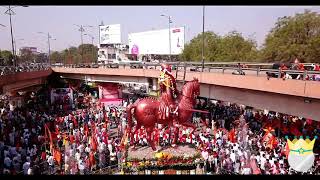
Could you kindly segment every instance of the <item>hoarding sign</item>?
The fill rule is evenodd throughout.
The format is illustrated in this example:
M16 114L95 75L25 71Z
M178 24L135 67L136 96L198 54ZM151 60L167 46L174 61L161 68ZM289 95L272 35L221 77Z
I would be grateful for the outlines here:
M121 44L121 33L120 24L116 24L112 25L100 26L100 44Z
M129 34L129 39L128 37L129 45L129 49L131 54L150 54L165 55L169 55L170 53L169 40L169 29L163 29L161 30L149 31ZM177 28L172 28L170 29L171 47L171 53L172 55L176 55L181 54L184 48L184 27L181 27Z

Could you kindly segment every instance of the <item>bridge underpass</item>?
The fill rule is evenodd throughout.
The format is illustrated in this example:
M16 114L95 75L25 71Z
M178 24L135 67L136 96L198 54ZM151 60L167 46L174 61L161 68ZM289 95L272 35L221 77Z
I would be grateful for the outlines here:
M51 69L47 70L44 70L28 72L19 72L19 73L2 76L0 78L0 91L4 94L10 93L13 92L30 87L38 85L44 84L48 76L52 73Z
M198 77L201 83L201 95L202 97L240 104L253 107L257 109L274 111L297 116L308 118L319 121L320 119L320 98L313 98L318 96L311 91L311 90L307 88L307 82L301 82L292 80L290 81L284 81L280 79L273 79L269 81L261 82L251 82L251 83L243 81L244 76L224 76L224 78L220 76L214 80L210 79L210 77L195 73L190 73L187 77L188 79L193 79L193 77ZM140 75L135 76L133 75L116 76L99 74L97 75L90 74L90 75L70 73L60 73L63 78L86 80L94 82L108 82L125 83L148 84L148 79L153 79L153 82L157 82L157 78L153 77L144 77ZM182 86L182 80L178 77L178 88ZM308 86L313 88L318 87L317 84L312 84L312 81ZM309 94L304 96L290 95L295 93L296 94ZM228 86L219 85L229 82ZM276 84L277 86L272 89L272 85ZM291 92L287 90L291 87L295 87L290 89ZM249 89L241 88L237 87L246 87ZM289 88L285 85L289 83ZM267 85L264 90L262 88ZM289 94L282 94L286 92ZM278 91L280 93L274 93ZM253 90L255 88L258 90Z

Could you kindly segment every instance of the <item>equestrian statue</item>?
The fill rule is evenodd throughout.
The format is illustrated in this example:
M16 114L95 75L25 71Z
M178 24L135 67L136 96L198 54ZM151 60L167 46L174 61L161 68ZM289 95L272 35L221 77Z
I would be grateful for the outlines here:
M139 130L142 125L145 128L147 133L147 141L154 151L156 151L156 148L154 142L151 138L151 136L156 124L160 124L169 126L169 128L173 126L174 121L182 125L187 127L191 127L194 131L196 128L194 124L192 124L190 120L193 112L199 112L208 113L205 111L201 111L193 109L196 104L196 100L200 93L200 85L199 80L195 78L191 81L187 82L183 87L181 92L178 91L176 87L176 81L174 77L171 73L171 66L166 64L161 64L161 71L159 79L159 83L160 89L161 94L159 99L154 98L150 97L139 99L135 102L127 107L126 110L128 122L127 129L127 135L130 139L130 145L133 145L134 134ZM133 133L133 125L132 116L134 116L136 123L135 128Z

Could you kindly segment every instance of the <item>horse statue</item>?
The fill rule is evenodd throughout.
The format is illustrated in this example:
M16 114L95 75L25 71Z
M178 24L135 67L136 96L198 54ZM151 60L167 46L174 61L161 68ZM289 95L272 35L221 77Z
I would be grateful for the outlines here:
M154 151L156 151L155 143L151 139L151 135L155 127L155 124L159 124L168 125L170 128L173 124L173 120L175 120L182 125L193 128L193 132L196 127L192 123L187 121L191 118L193 112L197 110L192 109L196 103L196 99L200 94L200 85L198 79L194 79L193 81L188 82L183 86L182 91L178 96L176 114L175 112L176 116L165 116L168 118L163 118L161 117L163 113L168 113L166 104L163 101L166 95L164 92L163 97L158 100L154 98L146 97L148 98L139 99L135 102L127 107L126 110L128 122L128 126L127 133L129 134L130 140L131 145L133 145L133 137L136 132L141 126L145 127L147 134L147 141ZM132 116L134 116L137 123L134 132L132 132L133 123L132 120ZM134 110L134 112L131 111Z

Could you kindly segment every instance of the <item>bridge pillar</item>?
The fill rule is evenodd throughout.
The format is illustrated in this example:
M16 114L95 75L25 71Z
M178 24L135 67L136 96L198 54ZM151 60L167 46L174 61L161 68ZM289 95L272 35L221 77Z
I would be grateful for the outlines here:
M152 81L152 89L153 91L157 90L157 86L158 82L157 83L157 78L153 78Z

